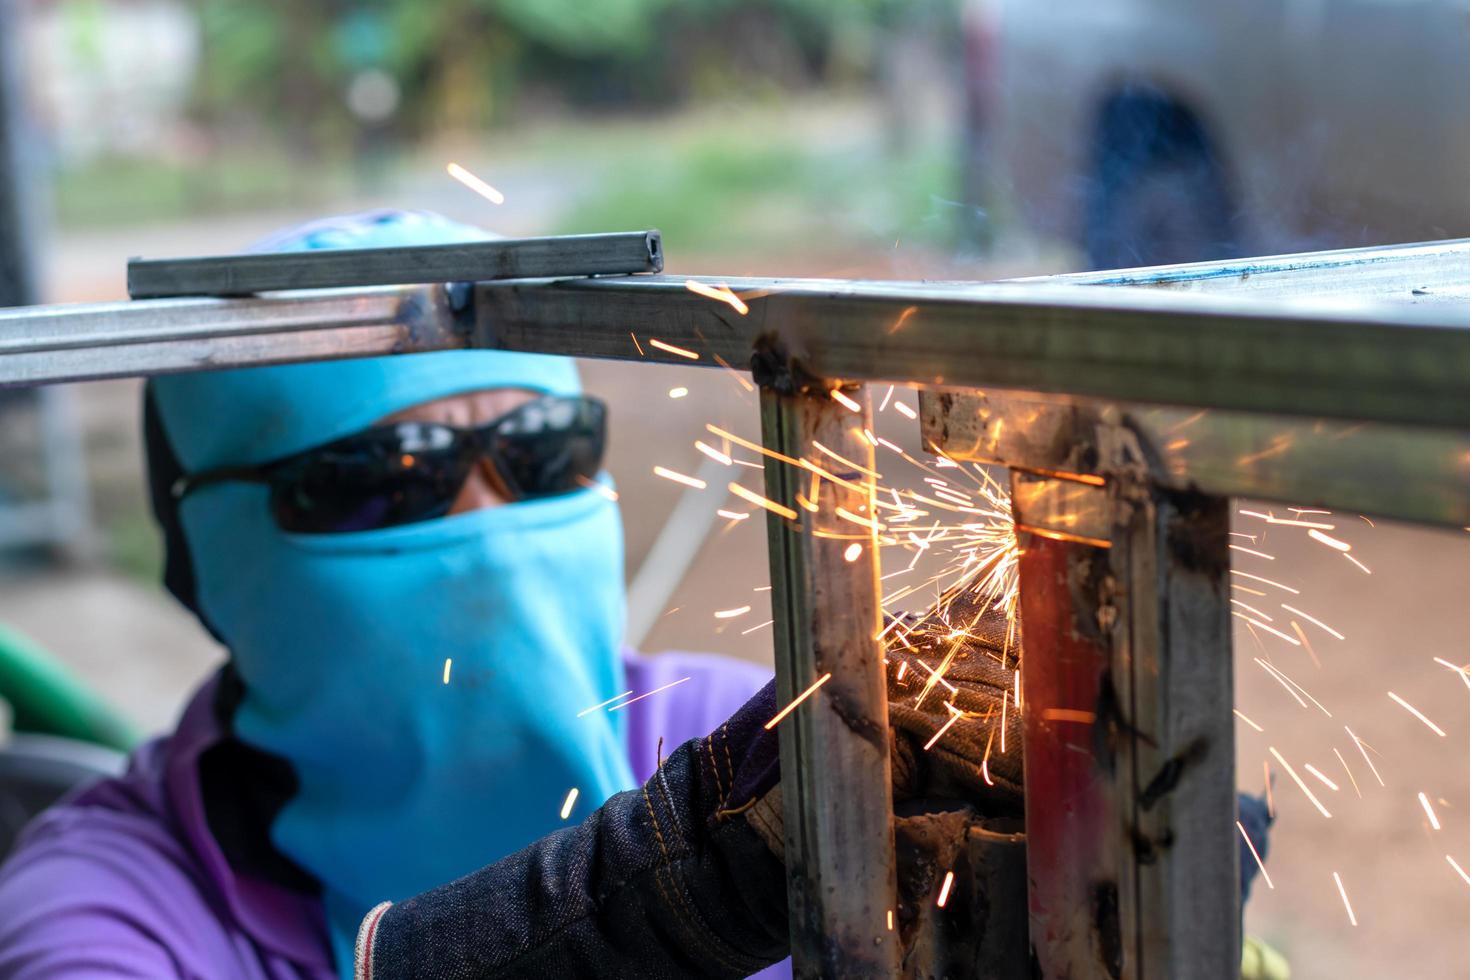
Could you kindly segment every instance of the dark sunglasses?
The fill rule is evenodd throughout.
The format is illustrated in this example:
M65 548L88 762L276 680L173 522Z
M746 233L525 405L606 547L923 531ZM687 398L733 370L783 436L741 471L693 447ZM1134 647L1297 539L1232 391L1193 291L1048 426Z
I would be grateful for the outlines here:
M547 396L524 404L481 427L466 429L439 423L410 421L386 424L269 463L245 467L223 467L180 478L171 489L175 501L209 484L237 481L267 484L272 518L285 532L332 533L377 529L429 520L446 515L477 462L487 460L517 501L561 495L592 484L600 469L605 445L606 405L596 398Z

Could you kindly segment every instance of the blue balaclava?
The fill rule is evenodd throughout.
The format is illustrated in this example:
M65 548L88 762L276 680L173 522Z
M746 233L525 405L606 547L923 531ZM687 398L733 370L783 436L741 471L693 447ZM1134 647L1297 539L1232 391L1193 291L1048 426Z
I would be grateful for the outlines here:
M268 513L265 486L222 482L186 496L174 516L192 568L191 605L227 647L244 691L233 717L234 734L246 744L287 762L296 787L268 830L272 844L321 883L339 973L352 976L352 940L361 917L379 901L404 899L511 853L561 825L559 810L572 787L589 806L633 785L618 714L578 712L624 691L619 646L624 614L621 524L614 504L590 490L379 530L299 535L279 530ZM200 373L155 379L149 388L157 423L183 473L265 462L362 430L389 413L436 398L488 388L513 387L566 395L581 391L573 364L567 359L492 351L421 354ZM381 213L323 222L268 243L273 250L430 244L484 238L484 234L425 214Z

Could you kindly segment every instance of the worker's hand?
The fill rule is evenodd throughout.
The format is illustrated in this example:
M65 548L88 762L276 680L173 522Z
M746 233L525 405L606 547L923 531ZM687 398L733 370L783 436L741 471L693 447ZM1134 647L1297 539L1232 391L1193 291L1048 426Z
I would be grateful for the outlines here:
M1023 779L1021 713L1014 702L1020 644L1019 629L1001 610L991 608L988 598L961 593L949 597L924 619L911 618L890 625L887 654L889 717L894 739L893 761L895 802L918 797L964 800L985 816L1009 816L1021 813Z

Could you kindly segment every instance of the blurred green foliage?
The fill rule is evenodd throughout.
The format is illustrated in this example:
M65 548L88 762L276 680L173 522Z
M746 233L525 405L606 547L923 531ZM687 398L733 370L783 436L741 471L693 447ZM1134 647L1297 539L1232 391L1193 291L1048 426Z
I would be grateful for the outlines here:
M293 144L316 150L350 142L356 129L343 96L354 74L369 68L388 72L400 85L401 109L387 127L397 137L413 137L428 129L480 128L509 120L525 103L526 93L575 105L654 106L764 83L789 88L859 79L870 75L883 28L897 22L954 20L960 0L376 0L352 2L346 0L197 0L206 47L196 109L204 121L238 121L245 115L286 127Z

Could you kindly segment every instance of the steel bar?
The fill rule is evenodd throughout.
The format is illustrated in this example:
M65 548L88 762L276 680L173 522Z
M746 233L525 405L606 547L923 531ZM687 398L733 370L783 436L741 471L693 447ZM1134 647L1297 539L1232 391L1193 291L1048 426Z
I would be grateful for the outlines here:
M1195 291L1247 293L1251 295L1365 297L1423 304L1470 299L1470 239L1447 241L1351 249L1037 277L1006 280L1020 284L1072 284L1151 287Z
M815 376L975 387L997 387L1212 409L1469 428L1470 304L1419 306L1391 302L1307 303L1138 288L1000 284L850 283L810 280L730 280L729 285L749 307L748 315L686 289L683 281L666 276L529 284L487 284L477 290L478 345L596 357L743 366L760 337L778 341ZM649 344L653 339L691 353L693 359Z
M466 346L467 337L441 285L284 294L248 299L179 299L72 306L42 306L0 311L0 388L297 361L433 350Z
M1157 486L1224 496L1250 497L1453 527L1470 526L1470 431L1182 409L999 390L978 390L922 389L919 400L923 439L954 459L1067 472L1106 475L1106 464L1117 457L1099 457L1097 443L1128 441L1136 450L1125 463L1129 470L1143 469Z
M1181 977L1227 980L1239 974L1238 863L1233 827L1234 757L1227 588L1228 505L1223 498L1174 494L1125 476L1102 483L1012 470L1012 494L1020 548L1020 592L1026 653L1022 656L1026 765L1028 884L1032 944L1041 978L1093 976L1147 980Z
M134 300L192 296L244 296L273 291L450 282L661 272L663 260L661 238L657 230L622 233L561 236L391 248L324 250L289 253L263 253L153 260L133 259L128 264L128 293Z
M875 526L842 518L841 512L872 522L872 480L853 467L834 466L844 483L820 480L813 495L812 473L775 461L766 466L765 495L790 513L767 515L778 701L787 704L822 681L779 725L793 969L797 978L888 978L898 975L900 952L897 933L888 930L889 915L897 907L886 695ZM871 414L866 395L859 387L846 390L863 408L857 415L828 396L827 390L761 389L764 445L795 460L818 456L818 443L871 471L873 448L859 433ZM862 549L850 562L845 554L854 543Z

